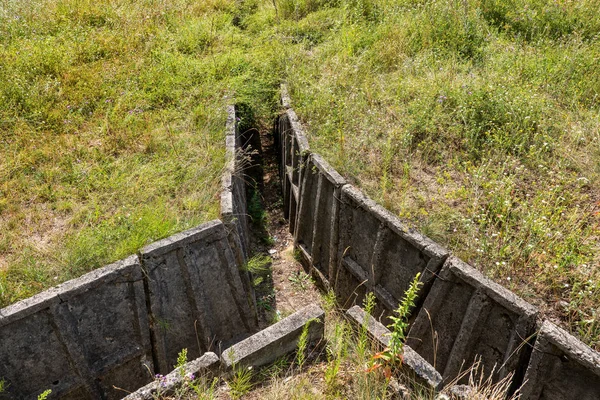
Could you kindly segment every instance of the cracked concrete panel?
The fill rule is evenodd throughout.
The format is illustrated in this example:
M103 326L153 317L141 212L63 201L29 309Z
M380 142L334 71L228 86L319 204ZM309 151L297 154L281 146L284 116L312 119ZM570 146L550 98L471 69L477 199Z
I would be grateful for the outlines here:
M596 400L600 398L600 354L594 351L565 331L545 320L538 335L525 377L525 383L521 389L522 399L533 400Z
M3 310L0 319L0 328L2 339L0 343L0 377L4 377L9 383L8 398L23 398L34 397L46 389L52 389L54 395L63 398L99 398L114 399L121 398L123 392L114 389L112 385L118 385L126 390L133 390L151 380L153 366L140 263L135 255L126 259L91 272L77 279L69 281L24 302ZM23 304L28 308L18 310Z
M209 350L219 352L221 348L249 335L256 330L254 314L250 308L234 257L227 239L227 233L222 222L215 220L158 242L141 250L141 257L148 280L148 303L150 307L152 332L154 343L155 359L158 365L158 372L165 374L171 371L176 362L178 353L184 348L188 349L189 356L194 358Z
M529 342L535 330L537 310L511 292L484 277L477 271L455 257L451 257L446 262L427 297L410 330L407 343L437 369L447 382L457 377L461 371L471 367L476 359L480 359L485 375L489 376L493 370L493 377L494 382L512 373L515 375L513 388L521 382L531 349Z
M422 286L419 297L424 298L430 287L436 272L440 269L449 252L421 234L404 226L398 218L366 196L361 191L350 185L344 185L342 189L339 217L338 265L351 273L336 270L336 291L340 299L349 300L353 294L349 290L362 284L368 291L372 291L389 314L396 308L417 273L421 273ZM344 306L349 307L354 304L350 302Z
M295 245L301 252L305 266L317 280L322 287L328 288L330 281L335 274L335 269L337 254L339 207L339 201L341 194L341 187L345 184L345 180L320 156L312 153L308 158L301 188L301 199L298 214L298 221L295 234Z

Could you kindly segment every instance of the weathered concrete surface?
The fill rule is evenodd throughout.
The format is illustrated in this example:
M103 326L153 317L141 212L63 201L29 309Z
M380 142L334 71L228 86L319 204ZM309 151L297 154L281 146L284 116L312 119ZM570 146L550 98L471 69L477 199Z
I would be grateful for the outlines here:
M544 322L538 335L525 377L525 382L521 390L523 400L600 400L600 354L594 351L565 331L547 321Z
M247 262L249 243L249 234L246 192L246 179L244 169L248 167L248 156L243 152L235 106L231 105L227 107L228 116L226 126L226 160L225 167L222 177L221 208L221 219L225 226L229 243L235 257L241 279L246 295L246 300L251 311L256 311L256 301L250 272L241 267ZM256 313L254 325L258 323L258 317Z
M494 368L493 380L497 381L511 372L515 373L514 382L517 386L521 381L530 351L530 346L525 342L534 334L537 312L535 308L518 297L513 293L486 278L476 270L455 257L451 257L447 261L435 282L409 332L408 344L439 371L447 382L457 377L460 371L469 368L474 362L476 357L481 357L481 365L488 376Z
M153 400L160 396L168 396L178 389L184 384L186 380L190 380L192 375L196 379L202 377L208 380L209 384L211 378L217 374L220 366L220 362L219 357L214 353L208 352L200 357L174 370L166 376L159 376L152 382L125 397L124 400Z
M290 224L290 231L293 235L296 226L297 210L300 200L300 187L302 180L302 176L310 150L306 136L298 117L293 109L289 108L290 101L287 95L287 89L283 86L282 104L287 105L285 112L277 118L275 135L280 157L280 171L282 186L284 205L284 217L288 219Z
M335 276L335 270L337 265L338 241L339 203L342 187L346 182L322 157L316 154L311 154L307 160L300 192L301 196L295 234L295 247L301 251L302 261L308 271L310 271L321 287L328 289L331 278Z
M234 366L247 367L259 367L270 363L296 350L298 341L306 324L308 324L308 343L318 343L322 341L324 336L324 311L316 305L310 305L293 314L223 351L221 358L225 367L230 368Z
M114 389L113 385L130 391L150 381L153 369L148 320L140 265L137 257L133 256L124 260L94 271L35 296L0 310L0 377L5 379L9 385L7 393L0 398L34 398L46 389L52 389L53 396L63 398L99 398L114 399L121 398L124 392Z
M409 377L408 382L413 382L425 388L432 389L440 389L442 382L442 377L433 367L411 348L407 345L404 345L404 353L403 364L400 372ZM354 306L345 312L351 323L357 328L365 327L369 337L377 343L381 349L389 347L390 335L390 330L358 306Z
M335 272L334 286L339 303L347 309L354 304L361 304L366 292L372 291L389 314L395 309L417 273L421 273L421 280L424 284L418 298L423 298L430 288L432 280L448 255L446 250L428 238L411 229L407 229L397 217L373 201L353 186L347 185L342 188L339 216L339 233L338 258L340 266Z
M280 85L281 99L281 104L284 109L289 109L291 106L291 100L289 95L289 91L287 86L285 83Z
M248 254L249 237L246 198L246 191L243 173L244 166L240 164L244 163L244 158L237 125L235 106L231 105L227 107L228 116L226 126L226 157L225 168L222 177L221 208L221 217L227 228L231 237L230 240L232 247L237 252L236 256L241 264L245 261Z
M148 283L147 291L148 301L152 317L151 326L157 372L166 373L175 365L178 353L183 348L187 348L190 357L197 357L208 351L216 351L253 333L256 329L253 311L249 309L247 298L234 258L227 239L227 233L222 222L215 220L147 246L140 253Z

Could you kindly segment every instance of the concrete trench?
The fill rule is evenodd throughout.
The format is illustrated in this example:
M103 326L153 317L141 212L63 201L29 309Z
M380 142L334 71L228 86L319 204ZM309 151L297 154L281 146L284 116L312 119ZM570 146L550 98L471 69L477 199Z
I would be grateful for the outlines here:
M117 399L131 391L130 399L152 398L161 383L172 389L181 384L181 373L170 373L181 348L187 348L193 361L184 366L187 372L227 373L233 363L260 367L293 350L306 320L316 320L309 337L314 344L323 340L323 311L311 305L264 329L266 316L261 317L252 275L244 268L251 248L255 247L248 218L249 175L262 176L262 169L249 172L245 150L250 142L259 147L254 135L240 131L236 107L229 106L226 130L226 165L222 181L221 218L151 244L132 256L0 310L0 375L9 385L0 399L32 399L46 389L53 389L52 399ZM424 385L439 389L454 380L464 367L479 358L486 374L494 381L512 376L511 390L521 389L522 399L558 400L567 399L587 400L600 399L600 355L563 330L540 318L536 309L506 289L483 277L480 273L419 232L409 229L395 216L349 184L319 155L311 151L301 124L292 107L286 88L282 85L282 112L274 124L274 144L278 154L283 210L293 242L304 267L322 289L334 289L339 305L348 310L348 318L362 324L367 318L358 306L369 291L377 297L376 320L368 322L371 335L385 346L385 324L416 274L421 273L423 284L417 305L412 313L405 368ZM165 375L163 383L154 380L155 373Z

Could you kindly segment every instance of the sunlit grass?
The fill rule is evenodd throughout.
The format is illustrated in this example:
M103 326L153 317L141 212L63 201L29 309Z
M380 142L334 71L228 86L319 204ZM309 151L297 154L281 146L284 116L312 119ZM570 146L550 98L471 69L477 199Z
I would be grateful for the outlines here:
M408 222L556 318L591 345L600 348L599 195L600 125L598 60L600 56L598 0L577 1L475 0L454 1L368 0L216 0L206 1L10 0L0 7L0 305L5 305L102 264L130 254L144 244L218 215L219 176L223 163L224 105L234 99L247 103L266 126L277 111L277 84L289 81L293 103L306 125L312 148L321 153L349 179Z
M600 347L598 308L600 301L600 202L599 191L600 135L600 75L595 67L600 53L598 42L600 18L589 10L599 7L598 1L572 2L481 0L432 2L360 0L341 2L341 22L318 43L306 43L302 55L292 56L289 77L293 102L308 127L312 148L324 154L343 174L401 217L507 287L541 307L545 314L560 319L591 346ZM290 25L298 26L311 18L328 19L326 8Z
M251 38L231 23L236 12L233 1L143 1L34 0L3 2L0 6L0 300L1 307L131 253L150 242L218 216L218 194L224 159L225 104L250 99L259 118L270 121L276 106L278 60L270 56L275 51L267 32L258 32Z

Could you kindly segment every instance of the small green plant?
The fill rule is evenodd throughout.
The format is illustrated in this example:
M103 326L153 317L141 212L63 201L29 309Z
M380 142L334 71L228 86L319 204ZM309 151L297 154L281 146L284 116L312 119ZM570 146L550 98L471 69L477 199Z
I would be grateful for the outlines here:
M257 254L252 257L248 260L244 269L250 272L254 275L262 275L268 272L270 266L272 262L272 258L270 256L262 254Z
M303 329L298 341L297 347L296 358L296 363L299 369L302 369L306 360L306 351L308 346L309 334L309 328L311 323L316 320L312 319L307 321L303 327Z
M422 284L420 281L420 273L418 273L411 283L400 304L394 313L395 315L390 317L393 322L388 326L391 330L390 337L389 346L382 351L375 354L372 359L373 365L367 370L370 372L381 369L386 379L390 379L392 375L392 370L400 366L403 359L403 350L406 337L406 331L408 327L408 318L417 298L419 289Z
M358 331L357 351L360 358L363 359L367 353L369 345L368 330L368 322L366 317ZM370 316L374 308L376 300L375 296L373 292L369 292L365 297L363 304L363 308L365 312L366 316Z
M252 379L253 379L252 367L244 368L238 366L234 366L234 372L232 378L228 382L230 390L230 394L233 399L238 399L245 395L252 389L253 385Z
M289 276L288 279L297 290L305 291L312 283L312 278L308 274L303 271L297 271Z
M264 226L267 218L267 214L263 206L262 199L261 199L259 190L256 188L254 188L250 197L247 208L250 219L253 225L260 227Z
M37 400L47 400L48 396L52 393L52 390L50 389L48 389L46 390L37 396Z
M184 348L179 352L177 360L177 364L174 367L175 369L179 369L179 372L182 376L185 375L185 371L184 366L187 362L187 348Z
M4 392L5 392L5 391L7 387L6 381L4 379L0 379L0 394Z
M342 363L348 352L348 339L349 329L345 323L338 323L333 328L333 334L327 345L327 366L325 372L325 380L327 391L334 397L338 389L338 377Z

